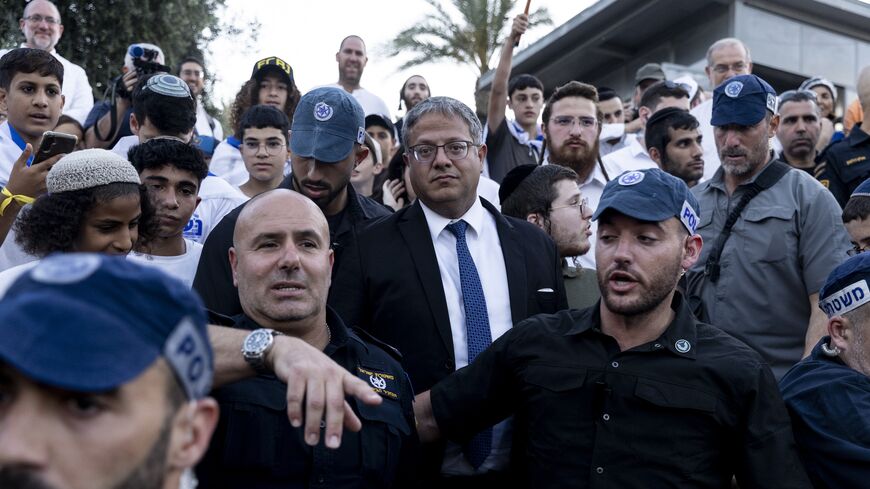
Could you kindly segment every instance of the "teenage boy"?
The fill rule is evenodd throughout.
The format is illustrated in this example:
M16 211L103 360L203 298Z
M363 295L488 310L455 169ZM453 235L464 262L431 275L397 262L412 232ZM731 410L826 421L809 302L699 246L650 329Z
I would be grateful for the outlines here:
M128 158L135 167L148 194L150 203L156 216L155 238L133 252L128 258L146 265L154 266L185 283L188 287L192 286L203 245L183 236L184 230L200 201L198 191L202 181L208 173L208 168L199 149L182 142L168 138L155 138L133 147L129 152Z
M540 80L531 75L524 74L516 76L509 81L514 46L525 32L528 27L528 15L521 14L514 19L510 34L506 40L495 73L490 95L487 122L486 144L488 149L487 164L489 178L500 183L508 171L523 164L538 164L543 138L538 125L538 120L544 104L543 86ZM508 121L505 117L506 105L504 100L507 96L507 104L515 115L515 121Z
M240 149L246 169L249 175L247 182L239 186L239 190L248 197L253 197L264 192L278 187L284 177L284 170L290 155L288 137L290 126L290 121L284 113L275 107L266 105L256 105L249 108L242 116L239 129L242 142Z

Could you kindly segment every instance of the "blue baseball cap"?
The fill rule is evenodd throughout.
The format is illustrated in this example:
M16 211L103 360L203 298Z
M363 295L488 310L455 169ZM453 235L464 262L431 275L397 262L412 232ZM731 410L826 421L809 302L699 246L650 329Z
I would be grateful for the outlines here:
M829 275L819 294L819 306L829 318L838 315L844 314L870 302L870 287L867 282L870 278L870 253L862 253L848 259L833 270Z
M691 235L696 234L700 209L698 201L690 191L684 181L657 168L626 172L606 184L597 208L592 217L596 221L603 212L610 209L635 219L651 222L660 222L674 217L678 218Z
M773 114L777 114L777 96L775 90L765 81L756 75L748 74L732 77L721 84L714 90L711 125L716 126L722 126L730 124L736 124L742 126L753 126L765 117L765 111L769 111Z
M181 282L152 267L144 267L122 257L83 253L50 255L15 281L0 302L0 359L25 376L39 383L80 392L104 392L128 383L152 366L161 356L170 367L189 399L199 399L207 395L211 388L213 373L213 356L206 329L206 315L199 297Z
M332 87L321 87L306 93L301 99L295 111L292 124L291 147L292 154L307 158L313 158L321 162L332 163L346 159L356 144L365 144L365 115L362 108L352 95L341 89Z
M862 196L863 197L870 197L870 178L862 182L852 193L850 197Z

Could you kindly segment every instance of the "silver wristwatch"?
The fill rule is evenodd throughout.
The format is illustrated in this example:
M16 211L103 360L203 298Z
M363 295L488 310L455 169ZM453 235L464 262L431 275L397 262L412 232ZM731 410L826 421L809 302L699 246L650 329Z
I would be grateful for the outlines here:
M245 360L253 369L259 373L265 373L269 371L265 365L265 357L274 344L274 337L283 334L272 329L262 328L253 331L247 335L242 345L241 352Z

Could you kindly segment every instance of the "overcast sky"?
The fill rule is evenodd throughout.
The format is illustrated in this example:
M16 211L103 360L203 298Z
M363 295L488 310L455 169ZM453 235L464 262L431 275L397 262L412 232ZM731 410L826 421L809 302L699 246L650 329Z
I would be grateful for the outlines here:
M224 18L236 18L240 26L255 18L261 25L257 43L249 49L241 43L220 39L209 45L212 54L207 60L209 70L219 78L214 88L215 102L231 103L242 84L250 77L254 62L266 56L279 56L293 67L297 85L303 93L318 85L336 82L338 77L335 55L341 40L349 34L358 34L367 42L369 60L360 85L384 99L394 116L398 114L398 92L406 78L415 74L421 74L429 81L433 95L449 95L474 107L473 90L477 75L475 67L450 63L431 63L402 71L396 71L402 62L411 56L388 58L383 55L383 46L399 32L421 20L432 8L422 0L373 0L366 2L355 0L228 0ZM574 17L595 0L532 1L532 10L539 6L547 6L554 24L533 29L521 40L519 51ZM526 3L519 0L511 18L522 11ZM453 8L450 0L442 0L446 8ZM493 68L497 62L497 54L491 62Z

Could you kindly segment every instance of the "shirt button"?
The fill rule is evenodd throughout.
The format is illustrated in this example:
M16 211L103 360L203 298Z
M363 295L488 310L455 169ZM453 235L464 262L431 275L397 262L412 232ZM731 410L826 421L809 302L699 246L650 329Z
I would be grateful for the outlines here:
M595 469L597 474L603 474L604 470L604 468L602 467L598 467Z
M610 419L610 418L609 414L604 413L602 417L604 421L609 421Z
M320 424L320 428L323 429L325 429L326 425L324 420L321 420Z
M615 361L611 363L613 368L617 368L619 367L619 363Z
M655 344L654 345L655 348L660 348L662 347L661 344L657 343Z

